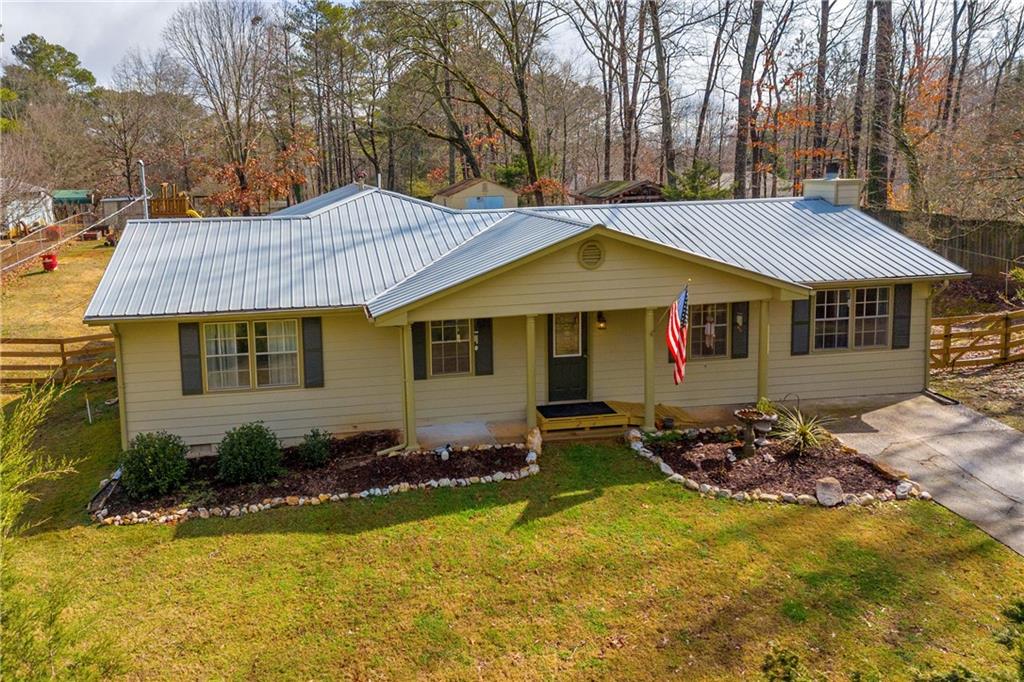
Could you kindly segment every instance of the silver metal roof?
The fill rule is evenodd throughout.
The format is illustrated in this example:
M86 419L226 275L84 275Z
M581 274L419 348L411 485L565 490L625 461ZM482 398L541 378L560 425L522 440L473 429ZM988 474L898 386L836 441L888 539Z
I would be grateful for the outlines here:
M393 310L432 293L527 255L597 224L779 280L800 284L896 278L942 278L967 272L852 207L837 207L819 199L742 200L475 211L458 211L383 190L352 185L334 190L331 201L320 197L265 217L130 221L86 312L86 321L275 310L294 310L370 305L370 311Z
M375 317L476 277L591 229L592 224L554 216L547 216L525 211L508 214L489 228L470 239L444 256L373 299L367 305L370 315Z

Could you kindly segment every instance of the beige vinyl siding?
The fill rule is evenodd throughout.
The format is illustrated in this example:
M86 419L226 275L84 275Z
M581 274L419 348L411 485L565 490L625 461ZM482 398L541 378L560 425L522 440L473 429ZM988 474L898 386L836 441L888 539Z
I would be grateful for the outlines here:
M494 374L480 376L470 375L434 376L414 382L417 422L421 425L449 422L492 420L522 420L525 416L526 390L525 317L494 318L492 327Z
M924 389L925 338L925 315L929 285L925 283L916 283L913 289L912 301L910 347L906 349L846 350L811 351L808 355L790 356L791 326L791 302L772 301L770 305L770 333L768 391L771 399L781 399L785 397L806 399L811 398L850 397L917 392Z
M287 443L293 443L314 426L338 433L402 426L402 370L399 347L399 331L395 328L373 328L360 313L341 313L322 317L325 382L324 388L285 388L182 395L177 325L173 320L119 323L123 356L127 431L129 439L141 432L165 430L182 436L191 446L218 443L226 430L250 421L261 420Z
M669 363L665 337L667 319L662 308L655 312L655 398L657 402L685 407L741 403L756 399L757 315L755 303L751 308L749 358L735 359L730 357L688 361L685 381L677 387L673 381L673 364ZM595 400L617 400L643 402L643 309L606 312L607 330L598 330L591 324L591 398Z
M690 278L690 296L693 303L708 303L769 298L773 290L766 285L608 237L600 237L596 240L605 248L605 259L601 266L592 270L582 267L577 260L579 245L573 244L431 302L409 312L409 320L432 320L459 317L499 317L540 313L630 309L648 306L667 306Z

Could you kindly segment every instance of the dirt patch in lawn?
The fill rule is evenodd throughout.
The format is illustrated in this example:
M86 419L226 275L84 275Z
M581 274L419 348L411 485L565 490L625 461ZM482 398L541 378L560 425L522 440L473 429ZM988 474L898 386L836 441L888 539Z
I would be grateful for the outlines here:
M1024 360L1002 365L972 369L933 372L931 376L930 388L960 401L966 405L1019 430L1024 431Z
M446 478L454 480L488 476L498 472L518 471L526 466L526 449L515 446L495 446L488 449L454 450L445 462L433 451L386 455L371 454L397 444L397 434L389 431L365 433L332 441L331 456L323 467L305 468L297 460L295 447L284 449L282 473L277 479L264 484L223 485L217 481L217 464L215 456L192 459L187 480L180 492L147 500L132 500L119 488L104 504L111 516L144 509L170 509L182 507L221 507L257 503L267 498L314 497L322 493L354 495L366 490L405 483L412 485Z
M838 479L846 492L861 493L877 493L891 488L896 479L877 469L874 464L853 450L833 441L820 447L809 449L799 456L793 449L778 442L771 442L759 449L754 456L734 462L729 462L728 453L731 448L739 449L742 443L738 440L727 442L706 442L681 438L675 441L655 440L648 442L647 447L678 473L693 480L737 492L748 492L756 490L766 493L814 494L817 479L828 476Z

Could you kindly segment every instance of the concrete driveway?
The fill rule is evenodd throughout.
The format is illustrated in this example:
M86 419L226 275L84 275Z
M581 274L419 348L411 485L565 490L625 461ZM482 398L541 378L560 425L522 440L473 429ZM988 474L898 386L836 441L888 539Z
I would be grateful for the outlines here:
M924 395L914 394L867 401L831 401L815 404L813 409L841 417L829 427L843 442L882 463L905 472L933 495L935 500L978 526L1020 554L1024 555L1024 434L962 405L945 406Z

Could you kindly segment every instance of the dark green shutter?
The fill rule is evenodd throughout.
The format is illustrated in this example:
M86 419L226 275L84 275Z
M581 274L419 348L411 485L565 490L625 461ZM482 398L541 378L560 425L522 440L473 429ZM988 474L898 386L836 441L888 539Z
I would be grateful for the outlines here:
M414 379L419 380L427 378L427 349L426 326L426 322L417 322L412 324L412 342Z
M791 339L791 355L804 355L809 353L810 341L810 299L792 300Z
M179 323L178 328L182 391L183 395L203 394L202 361L200 349L200 335L198 323Z
M894 289L892 349L899 349L909 348L910 340L912 305L912 284L896 284Z
M494 370L493 367L493 343L492 322L492 318L480 318L473 321L476 345L475 354L475 375L492 375Z
M324 387L324 369L323 358L322 325L320 317L303 317L302 323L303 364L304 384L306 388Z
M747 358L748 354L750 319L748 302L739 302L730 304L731 346L731 358ZM742 316L743 323L741 327L737 322L738 316Z

